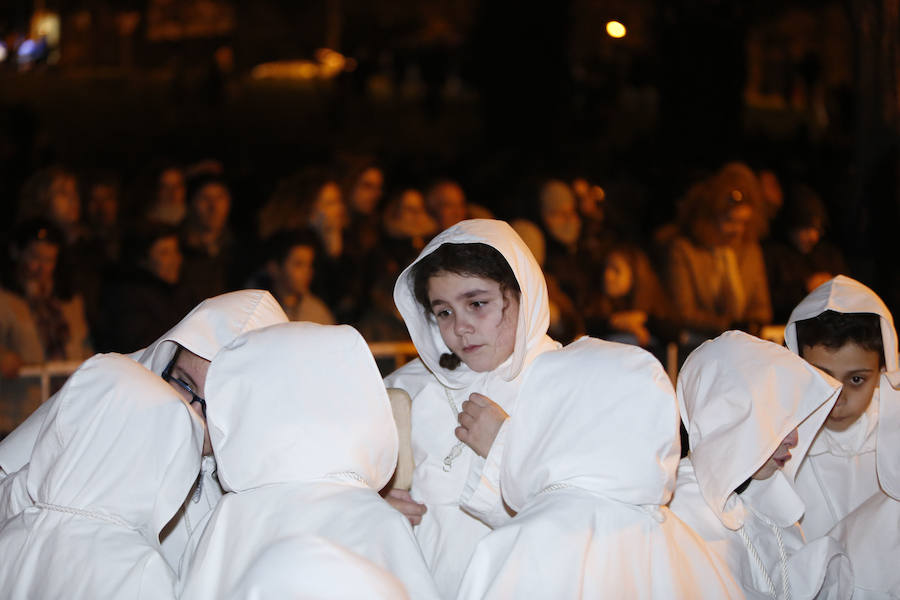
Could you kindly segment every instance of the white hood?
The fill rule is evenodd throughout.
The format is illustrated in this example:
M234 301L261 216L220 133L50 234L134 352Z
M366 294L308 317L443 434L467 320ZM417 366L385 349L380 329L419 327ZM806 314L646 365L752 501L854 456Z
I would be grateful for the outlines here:
M415 264L444 244L482 243L493 247L503 255L514 273L521 290L515 347L511 359L499 367L498 374L506 381L512 381L541 349L549 324L549 307L546 284L541 269L531 252L519 236L506 222L486 219L474 219L460 222L444 231L431 240L414 262L401 273L394 287L394 299L422 361L444 386L454 389L465 388L482 374L471 371L464 363L452 371L439 366L440 355L450 352L443 340L434 317L428 315L415 298L411 270Z
M828 310L843 313L869 313L878 315L880 320L885 364L885 371L881 376L877 394L878 402L878 420L876 436L876 455L878 480L883 490L894 498L900 500L900 449L900 367L898 363L898 343L896 331L891 313L875 292L861 283L843 275L839 275L818 287L799 303L791 314L785 330L785 343L790 350L799 355L796 327L797 321L813 318Z
M288 321L286 315L277 302L268 292L259 290L242 290L221 295L203 301L170 330L150 346L128 356L160 375L174 355L177 344L210 361L218 350L246 331ZM35 440L52 402L52 397L0 443L0 468L10 475L28 463Z
M372 600L403 600L409 598L403 585L390 573L367 560L321 537L308 536L301 538L289 538L272 544L236 578L237 587L224 593L222 600L269 600L275 598L314 598L318 600L345 600L351 598L364 598Z
M288 321L283 309L269 292L261 290L242 290L224 294L204 300L165 334L150 346L130 356L157 374L161 374L174 355L178 344L201 357L211 361L218 351L245 332Z
M215 356L207 376L206 395L216 400L208 405L208 425L213 449L217 460L219 481L227 491L245 490L273 483L313 481L337 473L356 473L375 491L382 488L391 477L397 461L398 439L387 394L366 341L350 326L325 326L308 323L288 323L251 332L240 337Z
M181 398L170 386L127 357L109 353L90 358L68 381L59 394L42 428L32 454L27 481L28 491L35 502L79 509L121 520L133 528L142 530L152 542L183 502L199 471L203 436L202 427Z
M660 364L653 356L640 348L583 337L560 351L543 354L536 359L526 376L520 391L518 411L510 423L506 451L501 474L503 497L514 510L521 511L541 491L555 484L577 487L625 504L657 506L666 504L672 494L679 457L678 412L672 386Z
M208 425L221 485L228 491L213 512L193 555L182 566L183 599L220 598L239 585L241 574L256 570L255 563L272 561L270 547L283 539L299 544L310 535L321 536L395 574L415 598L436 598L436 593L408 521L377 494L393 474L398 455L398 436L387 394L367 344L353 327L294 322L274 326L244 334L215 356L207 376L206 394L217 401L208 403ZM329 574L323 570L309 585L325 585ZM285 577L295 584L296 569Z
M677 389L680 411L690 439L690 458L702 496L709 507L726 527L733 530L739 529L743 522L743 508L733 491L764 464L792 430L799 427L799 443L782 472L791 481L814 438L838 397L841 385L784 348L741 332L731 331L701 345L689 356L679 375Z
M828 310L843 313L873 313L880 317L886 371L898 371L898 345L897 336L892 316L884 303L870 288L855 280L842 275L838 275L815 289L795 307L790 316L785 331L785 345L796 354L800 354L797 341L796 325L797 321L813 318Z

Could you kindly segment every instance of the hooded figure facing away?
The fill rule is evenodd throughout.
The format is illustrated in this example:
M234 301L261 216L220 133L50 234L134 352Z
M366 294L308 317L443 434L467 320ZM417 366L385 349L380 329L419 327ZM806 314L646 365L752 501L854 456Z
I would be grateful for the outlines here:
M174 598L175 574L160 553L157 535L183 502L200 469L203 426L175 391L158 377L125 356L110 354L92 357L68 381L49 410L35 444L27 476L27 488L34 504L4 523L0 532L0 578L5 598L144 598L151 599Z
M781 599L849 598L852 592L852 575L848 560L834 540L826 537L807 544L797 523L805 507L791 486L796 470L840 393L840 385L782 347L733 330L703 344L689 356L679 375L677 389L681 416L689 435L691 451L679 464L676 489L670 508L699 534L736 577L749 597L765 597Z
M313 535L325 538L393 573L404 585L413 599L438 597L408 522L377 494L393 474L398 454L398 439L390 405L374 361L363 338L352 327L291 323L251 332L235 340L214 358L205 387L208 396L217 400L208 406L208 424L220 482L227 493L213 512L194 553L182 563L182 598L228 598L241 583L240 576L275 541Z
M202 302L151 346L129 355L157 375L162 374L181 347L197 356L200 364L210 361L219 350L244 332L273 324L287 322L287 317L275 299L268 292L257 290L244 290L220 295ZM0 522L24 509L33 502L25 487L28 469L27 465L40 428L56 401L55 395L42 405L23 423L0 443ZM223 493L215 477L215 462L212 456L205 456L197 483L176 517L165 529L162 536L162 550L172 568L177 570L180 559L191 533L202 518L210 512Z
M501 598L740 598L743 592L727 571L719 571L703 541L665 506L674 490L679 451L677 406L672 386L658 361L640 348L584 337L559 351L544 354L534 362L522 386L516 415L510 424L501 476L504 500L519 513L508 523L496 529L480 542L467 569L459 594L460 599Z
M415 466L410 493L413 500L428 507L416 529L416 537L443 597L453 597L477 542L494 528L510 519L501 499L499 477L508 419L501 424L486 452L478 453L458 436L463 431L473 431L471 411L486 412L498 409L514 417L519 386L531 362L540 354L560 347L546 335L549 324L548 296L543 274L530 250L510 226L502 221L478 219L460 222L434 237L413 264L403 270L394 288L394 299L420 356L384 379L388 387L404 389L411 398L411 441ZM434 292L437 279L457 289ZM444 265L433 268L436 259Z
M837 276L815 289L793 310L785 332L785 341L789 349L844 382L844 389L828 421L818 434L797 473L796 489L808 508L800 524L809 539L828 534L844 543L854 566L857 589L854 597L879 597L876 592L900 594L900 571L882 566L900 563L900 400L900 370L897 353L898 343L892 316L883 302L870 288L848 277Z

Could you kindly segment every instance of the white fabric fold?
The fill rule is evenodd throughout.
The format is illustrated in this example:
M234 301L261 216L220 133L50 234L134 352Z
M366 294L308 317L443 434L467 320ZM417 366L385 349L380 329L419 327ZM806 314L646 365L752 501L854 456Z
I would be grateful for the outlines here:
M534 361L521 387L517 415L510 420L501 478L504 500L519 513L509 522L494 530L478 544L460 589L459 598L723 598L743 596L728 572L718 566L700 539L665 506L673 490L679 453L677 406L672 386L658 361L643 349L584 337L558 352L546 353Z
M413 454L415 465L411 494L414 499L427 505L428 510L414 531L443 597L453 597L475 545L491 528L509 519L500 496L499 472L503 457L503 429L486 459L481 458L454 436L460 405L476 392L485 395L514 417L518 387L530 363L541 353L560 348L546 334L549 323L549 306L543 273L526 245L507 223L495 220L476 219L461 222L436 236L424 249L416 261L402 272L394 287L394 299L420 356L384 379L388 386L404 389L412 399L411 421ZM444 244L482 243L498 250L511 267L521 290L515 346L510 358L491 372L474 372L463 363L453 371L439 365L440 356L449 351L442 339L436 322L415 299L411 274L413 265Z
M323 538L309 536L281 540L266 548L255 561L246 566L246 570L234 579L236 587L223 591L222 600L271 600L277 598L307 598L319 600L344 600L355 598L374 600L407 600L409 596L401 583L387 571Z
M157 535L175 513L193 483L200 466L203 429L179 395L159 378L127 357L111 354L92 357L75 373L57 395L40 430L28 467L27 490L35 503L6 522L0 530L0 578L4 583L4 595L13 598L174 598L175 575L160 553Z
M213 512L192 557L182 564L183 598L220 598L240 583L238 577L261 559L270 545L280 540L319 536L365 558L398 578L414 599L438 597L408 521L377 495L393 474L398 452L397 433L388 398L373 358L360 334L349 326L324 326L307 323L286 323L244 334L221 351L213 360L205 385L208 396L217 400L208 404L208 425L221 483L227 492Z
M680 413L689 435L690 453L679 465L676 491L670 505L673 511L702 537L717 556L736 577L749 597L848 598L852 592L852 573L849 562L835 541L826 539L807 545L796 521L803 514L804 506L791 485L797 469L841 391L840 384L782 347L740 332L728 332L702 345L689 356L680 373L677 385ZM741 496L734 491L768 461L787 435L797 428L800 440L787 464L764 481L752 480Z
M260 290L244 290L228 293L205 300L150 346L128 356L159 375L172 359L179 345L210 361L217 351L244 332L276 323L286 322L287 318L277 301L268 292ZM33 502L25 487L30 456L40 428L55 402L55 396L43 404L6 438L0 442L0 467L11 475L5 479L0 479L0 522L18 513ZM205 469L203 493L195 502L186 502L179 517L164 530L162 542L163 553L172 568L177 568L183 551L192 532L191 522L199 522L221 497L222 491L211 475L216 471L214 462Z

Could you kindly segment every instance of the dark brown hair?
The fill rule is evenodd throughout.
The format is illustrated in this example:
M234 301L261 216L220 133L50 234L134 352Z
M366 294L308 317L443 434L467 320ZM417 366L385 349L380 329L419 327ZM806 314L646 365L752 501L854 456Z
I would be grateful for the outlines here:
M432 311L428 294L428 283L431 278L442 272L488 279L498 283L502 294L513 293L518 300L521 294L520 286L509 264L500 252L487 244L479 243L444 243L433 252L422 259L413 266L410 275L413 282L413 293L427 316L432 316ZM459 366L461 360L453 353L442 355L439 362L441 367L452 370Z
M804 348L821 345L831 350L836 350L848 343L855 343L866 350L878 352L881 365L884 365L884 352L881 328L880 317L873 313L842 313L831 310L827 310L813 318L797 321L796 328L798 348L802 355Z

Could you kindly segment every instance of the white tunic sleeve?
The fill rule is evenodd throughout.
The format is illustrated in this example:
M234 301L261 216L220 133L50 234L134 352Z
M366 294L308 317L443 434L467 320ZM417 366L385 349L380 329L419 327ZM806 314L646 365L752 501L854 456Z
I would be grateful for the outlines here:
M509 418L502 425L486 458L476 456L471 462L466 484L460 499L460 505L465 511L479 519L491 527L495 528L507 522L511 517L502 500L500 488L500 469L508 428Z

